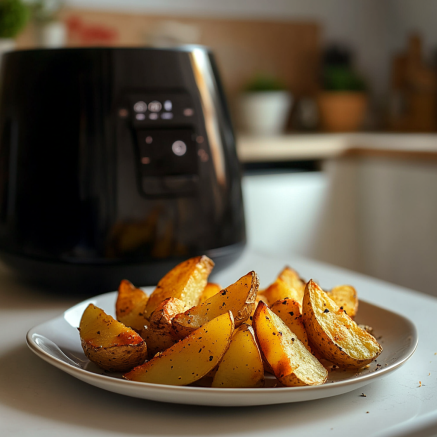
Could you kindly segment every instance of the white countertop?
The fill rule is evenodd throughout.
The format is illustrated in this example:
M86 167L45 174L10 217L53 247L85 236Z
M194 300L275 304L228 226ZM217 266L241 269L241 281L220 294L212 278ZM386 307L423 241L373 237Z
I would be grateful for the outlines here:
M215 280L223 284L231 283L251 269L258 271L262 285L272 281L283 266L288 263L307 278L313 277L328 288L341 283L352 283L357 289L361 298L404 315L414 322L419 331L419 346L414 356L402 367L385 378L365 387L366 397L360 397L362 389L340 396L314 401L265 407L219 408L162 404L114 394L88 385L51 366L34 355L26 346L25 335L31 327L53 318L84 298L47 294L19 283L4 271L0 270L0 326L2 333L0 341L0 436L88 436L212 436L330 436L428 436L437 434L437 350L436 329L437 299L344 270L300 258L277 259L255 253L247 249L242 258L228 269L216 275Z
M352 149L361 149L422 154L437 153L437 134L375 133L359 133L357 134L290 134L272 137L241 135L237 136L237 149L239 157L242 162L267 162L301 160L313 160L335 158L343 155Z

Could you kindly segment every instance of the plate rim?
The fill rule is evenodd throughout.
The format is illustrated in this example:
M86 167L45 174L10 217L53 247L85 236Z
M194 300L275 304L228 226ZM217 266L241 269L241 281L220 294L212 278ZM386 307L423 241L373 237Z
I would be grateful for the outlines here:
M121 387L143 388L145 393L149 390L176 392L213 394L215 396L246 394L250 393L254 395L262 394L311 392L316 391L324 392L335 388L340 388L361 383L365 385L376 379L384 377L396 370L410 359L417 349L419 342L418 332L414 323L403 315L396 312L363 300L361 302L394 315L399 318L411 328L413 342L409 349L409 353L401 359L377 371L357 377L316 386L286 387L237 388L223 388L188 386L181 386L147 383L115 378L108 375L94 373L80 367L76 367L52 355L40 347L33 339L34 334L42 335L36 332L47 325L60 321L65 321L65 314L77 307L94 300L98 300L117 293L115 290L89 298L70 307L58 316L32 327L26 334L26 342L30 350L43 360L65 372L86 382L86 378ZM60 346L54 343L61 350ZM105 389L99 385L98 387Z

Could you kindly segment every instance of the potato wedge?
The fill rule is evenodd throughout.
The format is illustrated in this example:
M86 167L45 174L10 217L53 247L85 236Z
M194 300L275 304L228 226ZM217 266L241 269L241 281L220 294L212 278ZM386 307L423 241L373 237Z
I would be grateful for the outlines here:
M173 385L186 385L198 380L208 373L219 363L228 347L234 330L233 314L229 311L212 320L182 340L144 364L123 375L125 379L149 383Z
M260 302L255 312L253 320L253 326L258 343L266 360L269 364L278 380L286 386L322 385L326 380L328 375L327 371L317 359L312 355L301 341L297 337L274 312L269 309L265 303Z
M142 290L135 287L132 283L127 280L122 280L119 286L117 299L116 302L116 317L118 321L131 328L139 331L143 328L145 321L145 309L148 298L147 294Z
M228 349L219 364L212 383L212 387L243 388L260 387L264 387L264 371L262 358L252 327L243 323L240 327L236 329L233 336Z
M147 347L143 339L132 329L125 326L92 304L85 309L80 322L79 331L82 345L85 355L93 362L103 369L113 372L125 372L141 364L145 361L147 354Z
M303 321L311 344L324 358L341 367L350 368L359 368L371 362L382 352L382 348L375 338L357 325L314 281L310 280L306 285L303 303Z
M146 307L146 317L149 317L162 301L170 297L177 298L183 301L188 308L197 304L206 285L208 277L212 270L214 262L206 256L198 256L200 257L191 258L183 262L175 267L162 278L148 300Z
M174 298L168 298L162 302L152 314L150 320L146 320L143 328L140 333L142 337L146 342L148 349L148 355L151 359L157 352L161 352L170 347L179 340L173 329L171 322L176 315L183 312L186 309L184 304L181 300Z
M275 302L270 308L276 315L280 317L285 324L292 332L296 334L297 338L304 344L308 351L312 352L308 342L308 338L302 319L299 303L291 299L286 298L280 301Z
M259 285L258 275L254 272L250 272L219 293L214 295L203 303L188 310L185 313L177 315L172 321L173 328L179 337L183 338L209 321L222 314L228 311L232 312L236 328L249 318L253 310Z
M343 307L344 311L353 319L358 311L358 306L359 302L355 288L349 285L341 285L334 288L327 292L329 296L339 307Z
M214 283L210 283L208 282L204 289L200 298L199 303L200 304L204 302L214 295L218 293L222 290L222 287L218 284Z
M301 306L305 287L305 283L294 270L288 267L285 267L278 276L274 283L264 290L262 294L267 299L269 306L273 305L276 301L285 299L285 297L297 301Z

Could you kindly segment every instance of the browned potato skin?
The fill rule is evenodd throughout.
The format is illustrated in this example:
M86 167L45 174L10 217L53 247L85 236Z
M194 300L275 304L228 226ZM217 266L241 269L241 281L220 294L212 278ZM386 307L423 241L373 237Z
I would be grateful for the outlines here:
M195 330L214 318L230 310L233 315L236 328L249 318L254 308L259 284L259 280L257 274L252 271L219 293L214 295L203 303L197 306L191 308L184 313L176 316L172 321L173 328L177 335L181 338L185 337Z
M185 310L185 304L180 300L176 298L168 298L162 302L152 314L149 321L147 319L141 332L141 335L148 347L148 353L150 358L154 356L157 352L161 352L172 346L179 338L174 331L171 322L174 317Z
M189 308L197 304L207 283L208 277L214 266L214 262L206 256L200 256L186 260L175 267L162 278L148 300L146 307L146 317L148 318L153 312L159 306L161 302L170 297L177 298L183 301L185 305Z
M382 348L375 338L359 327L314 281L310 280L306 285L303 303L303 321L312 347L321 355L326 359L341 367L348 368L360 368L372 362L382 352ZM359 354L350 352L359 348L361 349L361 359ZM321 317L327 317L326 321L321 319Z
M257 307L253 320L253 325L256 337L264 358L269 364L278 380L285 386L321 385L326 381L328 374L327 370L321 364L308 350L305 346L277 315L270 310L264 302L260 302Z
M286 298L280 301L275 302L270 308L275 314L281 318L281 319L291 331L295 333L297 337L305 346L309 352L312 352L311 348L308 341L308 337L303 323L300 308L300 304L294 300Z
M344 311L353 319L357 314L359 302L355 288L349 285L341 285L334 288L327 292L330 298L336 302L339 307L343 307Z
M138 331L140 331L144 325L145 321L145 309L148 298L147 294L142 290L136 287L129 281L124 279L120 282L116 304L116 317L118 321Z
M125 372L144 362L147 355L147 347L143 339L133 330L125 326L108 315L102 310L90 304L84 312L80 324L79 329L82 347L86 356L93 362L105 370L112 372Z
M124 376L125 379L149 383L173 385L187 385L200 379L213 369L220 361L229 346L234 330L234 323L232 314L230 311L215 318L182 340L144 364L135 368Z

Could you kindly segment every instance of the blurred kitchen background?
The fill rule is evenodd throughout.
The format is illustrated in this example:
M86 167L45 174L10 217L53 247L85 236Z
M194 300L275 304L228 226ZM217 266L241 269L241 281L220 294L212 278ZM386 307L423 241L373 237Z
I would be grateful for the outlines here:
M437 295L437 147L437 0L42 0L25 2L26 11L19 0L0 0L0 51L41 47L149 46L170 47L186 44L200 44L210 46L216 56L236 128L238 151L244 174L243 184L250 249L277 254L295 253L347 268L420 291Z

